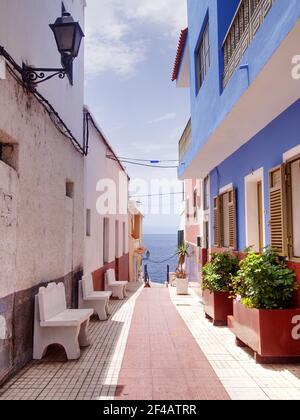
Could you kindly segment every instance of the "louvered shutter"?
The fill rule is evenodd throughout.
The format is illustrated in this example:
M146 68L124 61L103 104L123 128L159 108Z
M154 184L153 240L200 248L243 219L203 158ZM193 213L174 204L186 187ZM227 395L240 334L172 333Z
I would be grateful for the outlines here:
M237 225L236 204L236 191L237 190L233 189L228 193L229 195L229 205L228 203L229 209L228 213L229 215L229 247L235 250L237 249Z
M220 201L219 197L215 197L214 200L214 244L216 247L220 247L220 205Z
M219 211L218 210L219 216L219 243L220 247L225 247L225 235L224 216L224 194L218 197Z
M285 174L285 165L283 165L278 167L271 170L269 174L269 204L270 222L269 220L270 228L270 245L278 254L283 256L287 255L286 232L286 218L285 214L286 210Z

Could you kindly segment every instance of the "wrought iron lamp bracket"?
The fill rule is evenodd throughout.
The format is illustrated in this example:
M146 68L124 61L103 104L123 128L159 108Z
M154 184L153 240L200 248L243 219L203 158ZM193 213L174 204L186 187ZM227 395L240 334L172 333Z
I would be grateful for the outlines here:
M22 72L22 78L25 85L29 87L33 87L37 85L53 78L57 76L61 79L64 79L67 73L67 68L36 68L28 66L23 63Z

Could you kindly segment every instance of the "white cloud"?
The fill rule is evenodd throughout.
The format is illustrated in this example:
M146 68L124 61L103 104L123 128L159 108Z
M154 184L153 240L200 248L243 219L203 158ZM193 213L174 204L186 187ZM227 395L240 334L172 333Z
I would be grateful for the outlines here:
M87 43L86 48L86 68L88 76L107 71L112 71L121 76L130 76L134 71L136 64L142 60L143 60L145 52L142 44L138 42L133 42L129 45L122 41L118 42L112 42L100 37L91 37Z
M174 113L168 113L164 115L153 120L149 121L149 124L158 123L166 121L168 121L172 120L176 118L176 114Z
M111 71L120 76L127 77L133 75L137 64L146 59L147 53L146 41L143 38L143 27L147 26L148 29L153 32L153 37L163 37L174 38L178 36L179 32L186 24L186 0L125 0L88 0L86 12L86 70L88 75L91 76L107 71Z
M158 25L162 28L162 35L170 37L178 37L178 30L183 29L186 25L186 0L128 0L131 5L127 10L127 15L134 19L144 22L149 22Z

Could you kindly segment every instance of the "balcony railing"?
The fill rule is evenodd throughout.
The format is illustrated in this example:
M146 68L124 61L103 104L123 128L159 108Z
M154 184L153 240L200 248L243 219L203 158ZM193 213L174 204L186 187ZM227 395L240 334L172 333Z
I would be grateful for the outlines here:
M224 64L223 87L225 87L232 76L235 70L238 66L244 54L267 15L276 0L241 0L240 4L237 10L231 25L228 31L223 44Z
M191 145L192 141L191 124L191 118L188 122L186 127L183 133L179 143L179 160L181 163L184 159L184 157L188 149Z

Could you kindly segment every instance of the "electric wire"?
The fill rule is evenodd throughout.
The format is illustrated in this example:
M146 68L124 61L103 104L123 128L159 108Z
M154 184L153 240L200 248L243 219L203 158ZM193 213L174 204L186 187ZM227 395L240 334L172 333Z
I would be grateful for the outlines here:
M168 169L178 169L178 166L171 166L155 165L142 163L129 161L125 160L119 159L119 162L125 163L138 166L145 167L153 168ZM108 156L106 157L111 160L117 161L118 160L112 157Z
M0 49L0 54L4 57L9 74L13 77L16 82L34 96L37 100L43 107L47 113L49 117L59 132L64 136L70 140L76 151L82 154L86 155L86 152L74 136L71 131L55 109L45 97L35 89L29 90L25 85L23 81L16 73L16 71L21 74L22 73L22 69L6 51L2 46Z
M129 197L132 198L141 198L158 197L166 196L179 195L183 195L183 192L174 192L172 193L167 193L157 194L141 195L136 195Z
M127 160L131 161L142 162L150 162L157 161L158 163L169 162L179 162L179 160L166 160L146 159L141 159L125 157L119 157L119 159ZM110 156L108 157L112 157L114 156Z

